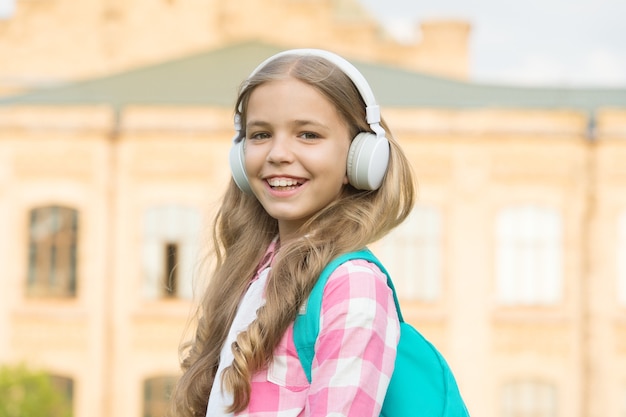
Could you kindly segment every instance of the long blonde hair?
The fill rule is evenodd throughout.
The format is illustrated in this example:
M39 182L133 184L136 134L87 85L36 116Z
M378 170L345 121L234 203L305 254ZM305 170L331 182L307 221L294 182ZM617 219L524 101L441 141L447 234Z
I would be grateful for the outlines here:
M204 416L212 384L221 382L224 388L233 394L234 401L229 412L240 412L249 404L252 375L267 366L272 359L274 351L289 325L294 321L299 308L306 299L324 266L333 258L343 253L360 249L381 238L406 218L414 204L415 186L409 162L396 141L389 132L388 126L382 120L390 145L390 162L382 186L376 191L360 191L347 184L338 199L311 217L302 227L300 237L282 245L274 260L265 291L266 304L257 311L257 317L245 332L240 333L232 347L234 358L233 364L225 370L222 381L215 381L221 350L236 313L238 304L270 242L278 233L277 221L269 216L254 196L243 193L231 180L214 223L213 241L215 256L215 267L202 301L194 340L184 347L186 356L182 363L183 373L172 396L172 415L178 417ZM350 78L329 61L315 56L288 55L273 60L243 83L238 96L236 109L241 109L242 126L245 126L247 103L252 92L260 85L270 81L292 77L315 88L334 104L354 135L371 129L366 121L364 101Z

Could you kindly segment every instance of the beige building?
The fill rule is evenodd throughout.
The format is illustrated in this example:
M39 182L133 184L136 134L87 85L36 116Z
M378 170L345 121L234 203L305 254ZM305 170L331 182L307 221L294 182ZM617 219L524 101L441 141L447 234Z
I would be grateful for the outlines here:
M364 10L356 0L134 0L130 2L122 0L48 0L44 2L29 0L0 0L4 3L14 3L14 11L9 18L0 19L0 94L60 84L72 80L104 76L131 68L157 63L230 44L254 39L286 47L330 47L338 53L365 60L466 80L469 70L468 23L454 20L426 22L419 25L422 41L414 44L400 44L387 35L378 22Z
M352 1L275 0L230 2L85 0L17 1L13 16L0 22L0 85L6 96L0 98L0 231L0 254L5 288L0 294L0 364L26 363L50 373L68 391L76 417L159 416L169 387L178 374L177 348L188 326L193 288L202 288L202 242L208 238L207 223L230 176L226 157L233 131L232 110L237 84L264 58L284 48L307 46L330 48L353 60L371 82L387 120L412 161L421 188L418 206L408 221L373 249L386 261L401 295L405 317L440 348L451 364L473 417L623 417L626 411L626 90L536 89L478 85L467 81L469 26L461 22L424 23L422 44L400 46L385 36L378 24ZM271 34L257 21L260 15L272 24Z

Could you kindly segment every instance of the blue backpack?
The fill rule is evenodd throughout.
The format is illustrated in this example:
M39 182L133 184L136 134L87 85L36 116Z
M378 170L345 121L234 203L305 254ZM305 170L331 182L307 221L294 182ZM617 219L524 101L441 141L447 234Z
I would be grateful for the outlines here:
M297 315L294 325L294 340L300 361L310 383L311 380L311 367L315 349L316 340L319 333L319 324L324 286L332 272L341 264L354 259L363 259L375 264L388 276L387 283L392 290L400 323L400 336L394 370L381 411L381 417L400 417L409 416L432 417L470 417L463 401L451 370L443 357L432 344L427 341L415 328L404 322L395 290L389 274L378 259L368 249L342 255L330 262L322 272L309 297L305 313Z

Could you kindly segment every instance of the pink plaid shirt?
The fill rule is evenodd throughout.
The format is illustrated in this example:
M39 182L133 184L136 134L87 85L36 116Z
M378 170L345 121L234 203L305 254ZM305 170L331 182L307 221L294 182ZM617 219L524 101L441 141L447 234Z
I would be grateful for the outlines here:
M299 360L293 340L293 324L289 326L274 353L274 358L268 368L256 373L252 379L251 399L248 407L236 416L265 417L359 417L379 416L382 405L394 366L399 335L399 322L392 294L386 282L387 278L375 265L363 260L351 260L336 269L329 278L324 291L320 323L320 330L312 365L312 383L308 382ZM273 243L268 249L267 261L260 266L255 277L272 262L275 247Z

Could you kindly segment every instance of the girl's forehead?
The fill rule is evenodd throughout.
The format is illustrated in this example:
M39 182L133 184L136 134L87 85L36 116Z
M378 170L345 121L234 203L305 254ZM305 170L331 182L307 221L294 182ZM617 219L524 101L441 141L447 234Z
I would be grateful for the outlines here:
M344 128L351 125L335 104L317 88L305 82L292 78L277 80L260 85L251 93L247 105L245 123L248 128L251 124L266 123L278 123L311 121L324 125L340 126Z
M250 104L262 100L273 102L278 99L293 101L295 105L300 102L313 100L321 102L336 109L337 105L328 97L325 95L321 89L312 84L293 77L285 77L285 78L269 80L254 87L251 91L245 104L245 110L249 110Z

